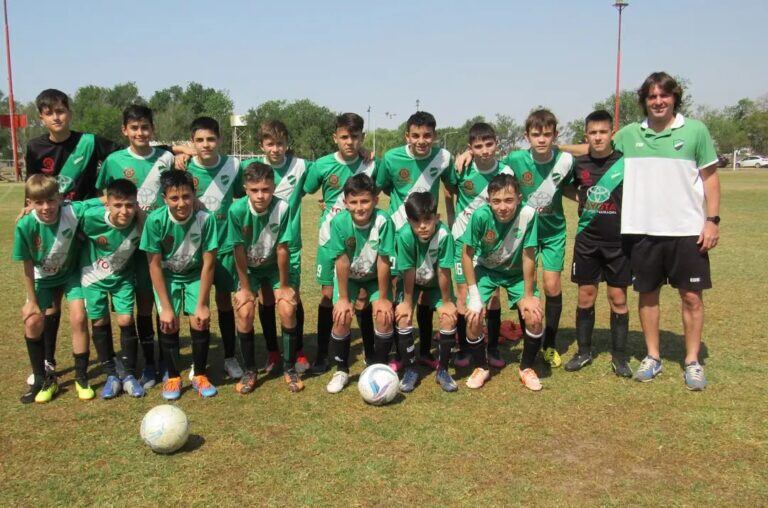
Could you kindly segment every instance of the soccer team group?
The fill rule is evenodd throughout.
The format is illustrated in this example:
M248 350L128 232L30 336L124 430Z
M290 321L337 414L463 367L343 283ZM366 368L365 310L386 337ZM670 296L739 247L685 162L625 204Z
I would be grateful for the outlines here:
M590 364L598 284L605 280L611 315L612 365L616 375L648 382L661 372L658 332L658 290L667 281L681 293L686 341L685 384L692 390L707 386L698 358L703 318L702 290L711 286L707 251L717 244L719 193L715 171L716 152L705 126L678 113L682 90L667 73L652 73L638 92L647 120L613 133L611 114L596 110L585 119L586 145L556 147L557 119L546 109L534 110L524 123L529 149L515 151L498 161L497 135L489 124L479 122L470 128L467 151L455 158L436 145L436 121L430 113L418 111L406 121L405 144L377 158L363 148L364 122L357 113L339 114L332 137L338 151L310 162L290 154L287 127L278 120L267 121L257 130L263 155L243 161L221 153L219 124L208 116L193 120L189 146L153 146L153 111L141 104L125 108L122 129L130 147L123 149L96 135L72 131L68 96L58 90L46 89L36 98L37 108L48 133L29 142L26 157L25 209L16 224L12 259L22 261L27 299L21 313L32 372L21 402L50 402L58 391L55 352L63 296L69 309L77 397L86 400L96 397L88 377L91 336L106 379L99 395L106 400L124 393L137 398L160 382L165 400L179 399L183 384L179 357L181 316L188 316L192 352L191 385L203 398L218 393L208 376L212 285L224 352L223 371L242 395L255 390L258 373L282 375L290 392L302 391L304 373L322 374L336 367L325 388L336 394L348 384L352 317L356 318L361 333L366 364L387 363L401 374L400 391L411 392L419 382L418 362L435 370L436 383L448 393L459 389L448 368L468 368L467 388L479 389L504 362L498 350L501 331L500 289L505 291L510 308L516 308L524 340L518 375L525 389L542 390L535 366L538 353L551 368L563 364L555 344L562 309L561 278L565 258L566 226L562 196L578 201L579 217L570 277L579 286L576 323L578 350L563 366L573 372ZM317 354L312 364L304 354L304 309L300 295L302 198L319 190L323 193L315 268L322 295L317 311ZM649 351L634 374L629 364L627 290L631 284L640 294L639 314ZM257 369L254 324L257 312L266 345L267 365ZM120 329L120 356L114 352L112 318ZM380 191L390 196L388 212L377 207ZM437 213L439 197L446 197L446 223ZM432 349L434 313L439 324L435 356ZM542 269L543 303L537 290L538 266ZM416 354L414 323L420 333ZM138 370L140 348L144 367Z

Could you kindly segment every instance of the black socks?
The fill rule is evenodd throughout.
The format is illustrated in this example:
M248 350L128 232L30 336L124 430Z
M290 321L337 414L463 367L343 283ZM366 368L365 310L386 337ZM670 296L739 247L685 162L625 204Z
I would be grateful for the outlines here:
M98 360L102 367L104 374L108 376L117 376L115 357L111 325L94 325L92 328L92 338L97 354Z
M416 314L419 331L419 338L420 342L419 347L419 357L431 357L431 352L433 329L433 310L431 305L424 305L418 304Z
M210 344L210 330L198 330L190 329L192 347L194 371L195 376L206 375L207 361Z
M45 359L50 363L55 365L55 356L57 336L61 317L61 312L49 315L45 315L44 320L44 324L43 339Z
M579 354L591 354L591 345L595 319L595 311L594 306L587 308L577 308L576 315L576 324L578 351Z
M546 349L551 347L555 349L555 341L557 332L559 328L559 322L562 311L562 293L555 296L546 296L545 313L545 332L543 344L543 348Z
M278 351L277 334L275 315L275 305L265 306L260 303L258 305L258 310L259 318L261 323L267 351L272 352Z
M322 359L327 357L333 318L332 312L333 310L332 306L328 306L318 305L317 338L317 350L316 359Z
M397 345L396 345L398 354L405 368L414 368L416 360L415 355L414 335L412 326L407 328L397 329Z
M499 340L501 324L501 309L488 309L486 312L488 335L488 339L487 346L488 350L498 353L499 345Z
M224 358L230 358L235 356L236 348L235 318L233 309L224 311L219 310L218 313L219 327L224 349Z
M128 375L135 375L136 365L138 353L138 338L135 324L120 327L120 338L123 364Z
M254 329L248 332L238 332L238 336L241 344L241 352L243 357L244 367L246 371L256 371L255 352L255 344Z
M330 352L331 356L336 365L337 370L342 372L349 373L349 359L351 347L351 337L350 333L345 336L338 336L331 333Z
M615 358L620 359L626 359L626 351L629 319L628 318L628 313L620 314L611 312L610 322L612 341L612 353Z
M35 339L27 337L25 337L25 341L32 370L35 380L35 385L42 385L45 374L44 364L45 356L45 350L43 337L42 336Z
M136 315L136 324L138 336L145 362L145 365L155 365L155 355L154 332L152 320L152 315Z
M355 311L359 328L361 333L366 363L369 365L375 363L374 334L374 328L372 308L370 304L363 309Z

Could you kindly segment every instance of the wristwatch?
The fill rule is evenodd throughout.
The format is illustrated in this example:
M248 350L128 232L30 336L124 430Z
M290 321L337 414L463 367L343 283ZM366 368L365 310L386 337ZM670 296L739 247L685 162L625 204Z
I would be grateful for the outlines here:
M706 221L708 221L714 223L715 225L719 225L721 219L719 215L715 215L717 216L710 216L706 217Z

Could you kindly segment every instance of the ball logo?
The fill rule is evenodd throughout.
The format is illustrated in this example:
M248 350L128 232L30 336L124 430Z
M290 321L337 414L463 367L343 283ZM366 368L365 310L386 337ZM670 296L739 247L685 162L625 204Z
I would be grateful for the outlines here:
M497 236L495 231L492 230L488 230L484 236L483 241L487 244L493 244L496 240Z
M356 241L355 237L350 237L346 239L345 244L348 250L352 250L353 252L356 247Z
M132 179L135 175L135 170L131 168L125 168L123 172L124 177L127 179Z
M399 179L403 182L411 182L410 173L407 168L403 168L399 170L398 175Z
M529 171L527 171L523 174L522 179L524 184L529 185L533 182L533 174Z
M596 185L589 188L587 192L587 198L590 203L600 204L606 201L610 198L610 192L607 188L597 185Z
M107 245L108 241L106 237L104 236L100 236L97 240L97 244L101 247L105 247Z
M339 184L339 176L334 174L329 177L328 181L328 185L333 188L338 189L340 185Z

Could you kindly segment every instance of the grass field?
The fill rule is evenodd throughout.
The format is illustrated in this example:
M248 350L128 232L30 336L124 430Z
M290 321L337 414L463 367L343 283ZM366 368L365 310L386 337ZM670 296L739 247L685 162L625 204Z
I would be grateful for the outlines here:
M307 380L304 393L290 394L280 379L261 380L256 392L244 398L214 375L221 394L206 401L187 390L178 403L191 419L192 437L183 451L172 456L157 456L141 443L138 430L143 413L163 401L156 387L143 399L79 402L74 392L68 329L62 320L58 357L64 390L52 404L23 406L18 402L29 368L18 311L24 301L20 265L10 262L13 219L23 198L21 185L0 185L0 228L6 232L0 250L0 294L3 298L0 385L0 506L15 505L343 505L640 505L681 506L698 504L755 506L768 504L768 442L766 312L761 303L768 291L768 226L768 174L764 171L723 172L721 244L712 255L714 289L707 292L703 356L710 385L703 393L690 393L683 386L681 361L683 357L679 303L674 290L663 290L662 314L664 374L649 385L620 379L610 372L608 308L603 295L598 300L595 342L599 355L592 366L578 373L544 372L542 393L525 392L516 375L521 346L502 350L511 365L497 373L482 391L472 392L462 384L468 372L460 373L460 392L443 394L430 374L413 393L384 408L368 407L361 401L354 383L336 397L324 392L330 374ZM308 333L314 334L318 290L313 277L317 209L315 197L305 198L303 281ZM575 286L566 280L559 349L568 358L574 352ZM635 295L631 295L630 344L634 369L645 351L637 317ZM358 337L353 341L353 382L363 367ZM221 361L221 343L216 335L210 358L216 374ZM104 380L94 363L91 373L97 390ZM574 230L574 207L568 204L570 238ZM184 362L189 362L189 340L185 339Z

